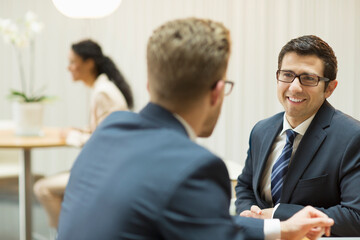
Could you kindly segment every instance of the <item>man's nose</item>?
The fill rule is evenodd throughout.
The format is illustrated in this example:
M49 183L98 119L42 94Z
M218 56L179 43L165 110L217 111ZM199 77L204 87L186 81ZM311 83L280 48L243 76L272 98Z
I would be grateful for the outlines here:
M296 77L293 82L290 83L289 90L296 92L302 91L302 85L301 85L299 77Z

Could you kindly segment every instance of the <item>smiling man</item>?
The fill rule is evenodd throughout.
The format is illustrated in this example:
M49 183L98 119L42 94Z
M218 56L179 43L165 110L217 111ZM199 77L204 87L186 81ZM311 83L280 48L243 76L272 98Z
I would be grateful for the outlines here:
M326 99L331 96L338 83L336 79L337 69L337 62L334 52L328 44L318 37L310 35L297 38L290 41L281 50L278 60L278 69L276 73L278 98L285 111L257 123L253 129L250 137L248 154L243 172L239 177L236 189L237 199L236 203L237 213L243 216L259 218L277 218L285 220L307 205L313 206L324 212L335 221L332 231L333 236L360 236L360 195L358 191L360 184L360 122L333 108Z

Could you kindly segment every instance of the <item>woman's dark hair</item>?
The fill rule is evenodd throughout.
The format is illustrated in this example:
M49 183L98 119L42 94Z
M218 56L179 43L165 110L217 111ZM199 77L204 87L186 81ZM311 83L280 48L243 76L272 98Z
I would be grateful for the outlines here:
M90 59L94 60L96 71L97 77L104 72L110 80L117 86L124 96L127 103L129 109L132 109L134 104L133 99L132 92L128 84L119 70L111 59L107 56L103 55L102 50L99 44L89 39L88 40L84 40L74 44L72 44L72 50L84 60Z

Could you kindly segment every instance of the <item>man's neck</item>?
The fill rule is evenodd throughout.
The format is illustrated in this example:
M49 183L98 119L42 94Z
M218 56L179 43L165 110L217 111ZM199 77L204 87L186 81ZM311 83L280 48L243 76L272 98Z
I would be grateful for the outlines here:
M289 117L285 112L285 117L290 126L294 129L304 122L308 119L312 117L313 119L313 117L317 112L312 115L307 117L306 117L299 119L301 118L295 118Z
M199 103L186 104L188 103L180 104L173 104L165 103L162 101L151 100L151 102L161 106L171 112L171 113L179 115L181 118L185 120L187 124L191 127L197 136L200 134L204 120L206 117L206 109L203 104Z

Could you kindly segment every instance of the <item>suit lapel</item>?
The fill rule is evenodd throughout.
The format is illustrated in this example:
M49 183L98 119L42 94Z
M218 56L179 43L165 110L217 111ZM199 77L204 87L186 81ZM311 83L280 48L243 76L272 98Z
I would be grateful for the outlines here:
M326 100L314 118L302 139L293 158L291 163L283 185L282 193L280 202L284 203L288 203L296 186L304 172L313 159L315 155L322 143L325 139L327 135L324 129L329 126L333 115L335 110Z
M261 184L263 173L270 153L274 142L275 140L282 128L283 118L283 114L281 114L281 118L276 119L270 123L270 127L263 131L263 136L261 144L261 147L259 151L260 167L257 168L255 172L254 177L256 180L255 184L256 186L257 191L258 199L260 199L264 206L265 207L270 207L268 203L267 204L261 196Z

